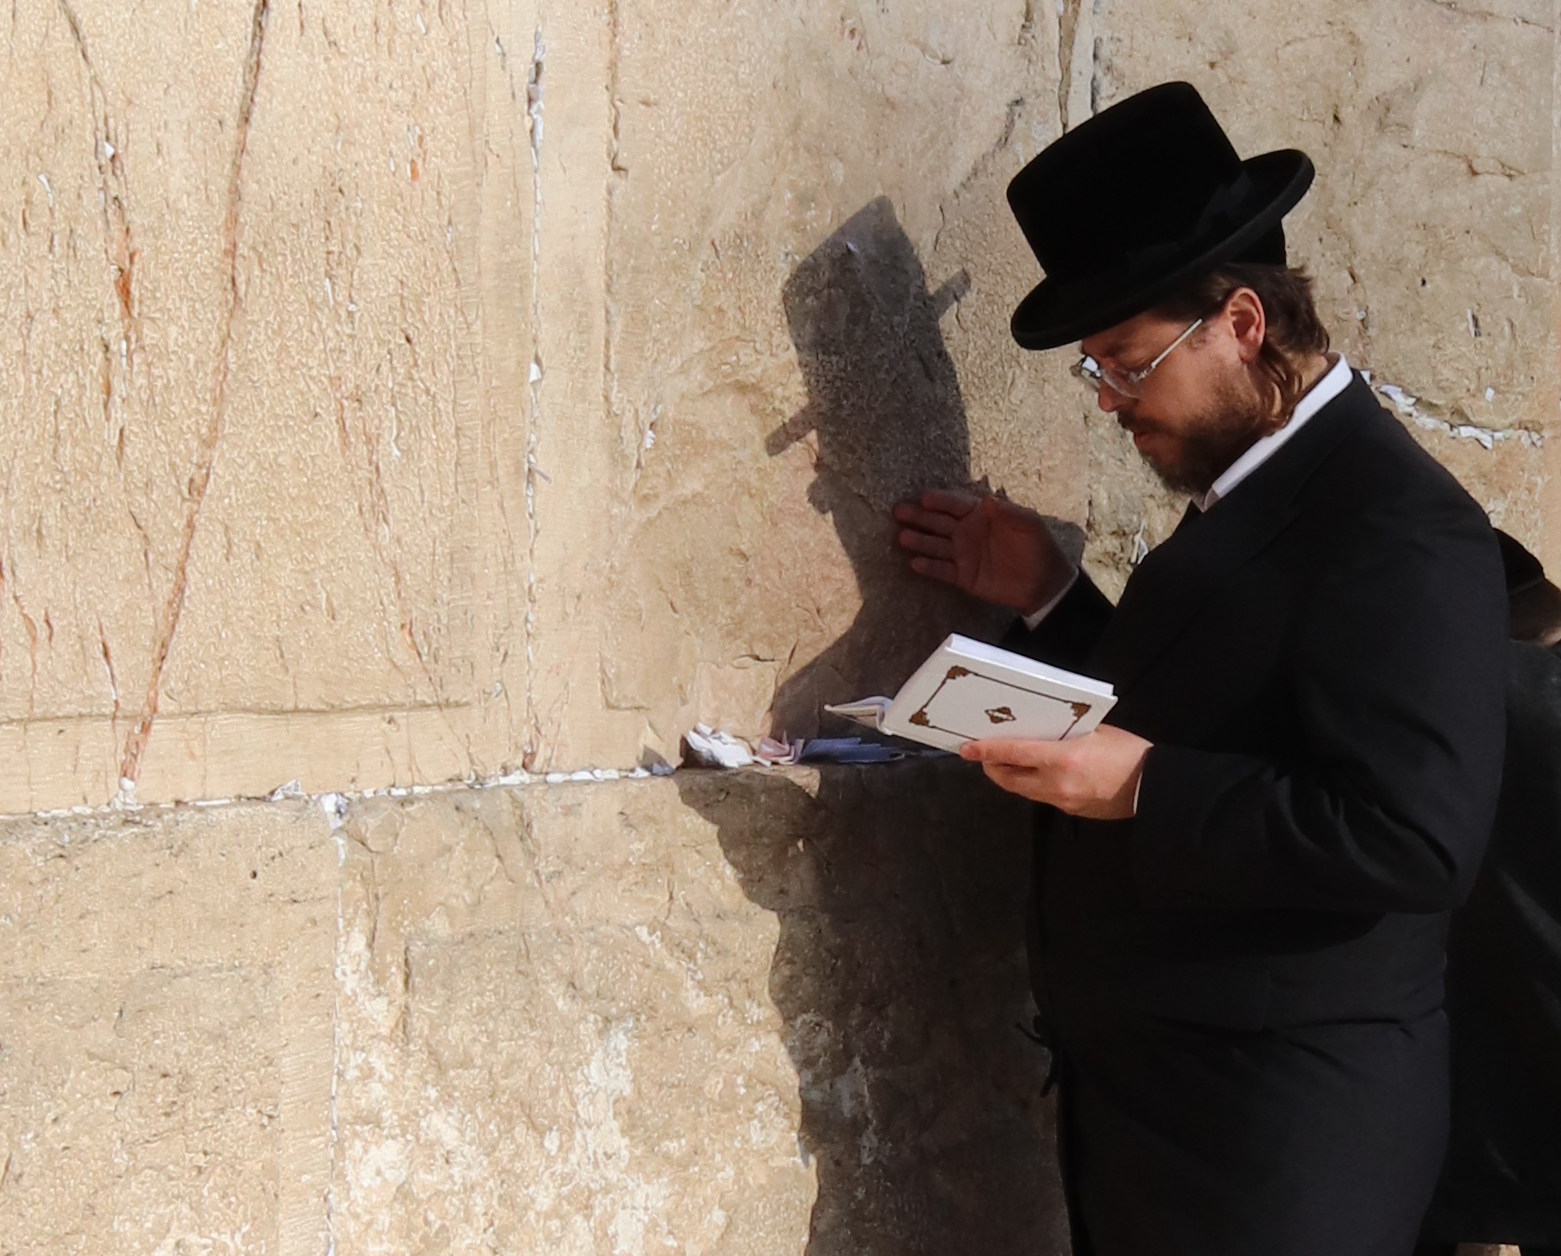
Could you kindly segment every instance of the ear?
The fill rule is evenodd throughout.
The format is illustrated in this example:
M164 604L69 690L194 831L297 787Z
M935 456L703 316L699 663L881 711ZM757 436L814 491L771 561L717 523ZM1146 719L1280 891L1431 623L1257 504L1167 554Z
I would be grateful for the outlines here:
M1224 312L1237 346L1239 356L1245 364L1256 363L1266 334L1266 316L1260 299L1253 289L1243 287L1234 292L1228 300Z

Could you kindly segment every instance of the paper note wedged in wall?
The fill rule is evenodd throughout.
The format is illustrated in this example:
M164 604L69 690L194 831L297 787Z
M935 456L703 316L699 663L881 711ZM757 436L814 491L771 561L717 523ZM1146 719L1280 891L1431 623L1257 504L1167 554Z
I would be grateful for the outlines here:
M1046 664L954 633L919 667L894 698L874 697L851 703L824 706L824 710L883 732L954 752L966 741L986 738L1061 740L1093 731L1117 700L1110 684Z

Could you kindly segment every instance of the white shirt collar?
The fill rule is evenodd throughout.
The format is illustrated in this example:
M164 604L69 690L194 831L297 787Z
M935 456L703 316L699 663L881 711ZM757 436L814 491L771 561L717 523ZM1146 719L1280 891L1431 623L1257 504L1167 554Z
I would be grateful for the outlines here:
M1202 498L1193 497L1201 511L1207 511L1268 459L1315 414L1344 390L1351 380L1351 369L1342 354L1337 354L1333 365L1317 383L1302 396L1286 426L1256 442L1221 475ZM1067 582L1057 594L1037 611L1023 617L1026 627L1032 632L1072 588L1079 574L1076 567Z
M1302 396L1285 426L1257 441L1230 466L1201 498L1193 496L1201 511L1208 511L1291 439L1309 419L1347 387L1351 379L1351 369L1342 354L1337 354L1333 366Z

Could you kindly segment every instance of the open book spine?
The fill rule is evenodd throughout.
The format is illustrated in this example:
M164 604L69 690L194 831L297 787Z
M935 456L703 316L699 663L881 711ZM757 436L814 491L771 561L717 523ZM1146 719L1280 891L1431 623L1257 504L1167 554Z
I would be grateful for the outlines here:
M877 731L883 731L884 721L892 702L886 698L876 697L851 703L839 704L826 704L822 709L827 713L836 715Z

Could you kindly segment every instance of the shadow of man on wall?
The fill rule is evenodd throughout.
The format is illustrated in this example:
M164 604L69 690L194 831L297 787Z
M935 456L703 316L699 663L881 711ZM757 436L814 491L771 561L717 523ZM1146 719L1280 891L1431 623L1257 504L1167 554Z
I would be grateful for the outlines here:
M1037 1254L1066 1251L1066 1230L1053 1156L1050 1105L1040 1097L1045 1056L1013 1029L1030 1011L1023 956L1022 912L1028 862L1029 809L956 760L919 759L875 767L731 773L678 772L682 800L718 826L722 848L748 898L778 915L780 932L769 983L799 1080L802 1148L818 1165L808 1256L931 1253ZM860 587L861 608L845 634L780 687L772 714L776 732L813 736L822 703L894 691L949 630L993 637L1000 623L990 610L910 573L895 546L890 507L928 487L969 484L969 439L959 382L938 323L970 283L962 272L933 292L887 198L864 207L799 264L783 289L784 308L808 389L808 405L768 440L772 457L811 433L818 455L809 501L831 517Z
M921 759L876 766L729 772L681 770L675 776L682 801L718 827L718 839L746 897L778 916L779 933L768 984L799 1085L801 1153L816 1167L817 1193L810 1220L807 1256L1062 1256L1068 1249L1065 1213L1055 1161L1052 1101L1041 1097L1046 1055L1014 1029L1030 1015L1021 920L1028 860L1029 811L1024 805L992 788L962 761Z
M810 434L817 450L809 503L831 518L858 583L862 605L851 627L819 656L780 685L772 711L773 730L803 737L816 734L820 705L878 693L891 694L942 637L957 626L977 629L991 617L960 596L912 576L896 549L890 508L929 487L958 487L970 482L968 431L959 382L937 323L969 285L962 271L931 293L918 257L886 197L862 208L795 268L783 289L783 305L809 396L805 408L768 438L772 457Z
M771 712L775 734L815 735L821 704L893 692L951 630L993 639L1006 616L910 572L896 545L891 507L932 487L986 489L972 483L967 420L958 377L938 322L969 291L970 277L962 270L931 291L916 251L886 198L876 199L854 215L797 266L783 288L783 305L809 397L804 409L767 438L771 457L811 435L817 451L809 499L815 509L830 516L853 570L862 603L853 624L826 650L780 685ZM1071 522L1048 519L1065 550L1082 551L1083 531Z

